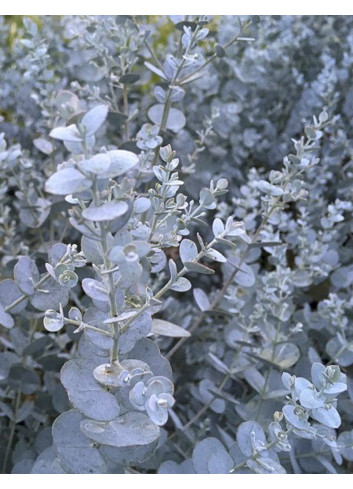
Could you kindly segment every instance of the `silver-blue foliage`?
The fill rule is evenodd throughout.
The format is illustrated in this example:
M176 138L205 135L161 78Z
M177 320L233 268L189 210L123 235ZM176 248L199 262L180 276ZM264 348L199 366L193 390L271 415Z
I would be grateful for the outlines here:
M353 17L347 16L223 16L219 17L47 16L31 17L0 17L0 393L0 459L3 473L65 474L100 473L218 474L259 473L351 473L353 457L353 369L352 124Z

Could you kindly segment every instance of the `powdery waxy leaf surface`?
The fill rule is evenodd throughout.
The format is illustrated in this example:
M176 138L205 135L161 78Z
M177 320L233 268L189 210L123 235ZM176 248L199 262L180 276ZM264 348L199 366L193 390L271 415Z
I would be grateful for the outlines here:
M139 463L149 459L152 456L156 449L159 441L159 437L152 442L148 444L136 446L128 447L125 446L120 448L107 445L101 445L100 451L105 458L113 463L122 466L136 465L134 464Z
M34 286L39 280L39 272L37 267L34 261L28 257L21 257L17 263L14 268L14 277L17 284L23 293L27 295L32 295L35 291Z
M202 289L198 288L194 288L193 292L194 298L197 304L201 311L203 311L203 312L208 310L210 306L210 303L208 297L204 291Z
M145 414L134 412L130 412L113 420L108 423L104 423L91 420L85 420L81 422L81 429L84 434L91 439L101 444L116 447L130 447L150 444L159 438L160 430Z
M330 428L338 428L341 424L341 419L339 414L337 410L332 406L328 407L320 407L311 411L311 417L317 421Z
M110 221L115 219L121 216L127 212L129 207L127 203L123 202L108 202L99 207L90 207L86 209L82 212L82 216L86 219L99 222L102 221Z
M209 268L204 265L199 263L186 261L185 263L184 261L184 266L186 267L188 271L203 274L214 274L215 272L214 270Z
M266 437L264 431L258 423L254 421L249 421L240 424L237 430L237 443L242 453L247 457L251 457L253 450L253 442L254 440L257 446L266 446Z
M136 380L137 378L146 379L152 375L149 367L146 363L139 360L129 359L131 360L123 360L120 364L116 362L112 364L102 364L96 367L93 373L94 377L99 383L108 387L125 387L129 386L129 378L131 374Z
M0 325L4 327L9 329L13 327L14 325L14 321L11 315L5 311L5 307L0 303Z
M81 192L88 189L92 186L92 181L87 178L80 172L74 168L65 168L53 174L46 182L45 187L46 192L51 193L57 195L65 195L77 193Z
M78 474L97 473L104 473L106 469L106 464L98 449L92 446L91 440L84 435L79 427L83 419L82 414L75 410L71 410L60 415L54 422L52 432L54 445L56 449L58 458L65 469L70 473Z
M81 123L85 128L88 136L93 135L103 124L108 114L109 109L107 105L98 105L86 113L83 117Z
M50 137L63 141L68 142L82 142L82 137L79 132L75 124L69 126L65 127L58 127L53 129L50 133Z
M239 285L243 287L252 287L255 283L256 279L253 271L252 268L244 263L242 263L242 264L235 276L234 279L238 284Z
M2 381L6 379L10 371L12 365L16 364L19 360L19 357L14 353L6 351L2 352L0 352L0 381Z
M300 350L295 344L291 343L284 343L276 345L275 354L273 354L273 348L265 349L261 351L261 357L273 363L282 369L288 368L292 366L299 360L300 356Z
M57 310L60 303L63 307L67 304L69 295L69 289L62 286L52 278L50 278L42 285L41 290L37 290L33 296L31 296L30 301L33 306L37 309L41 311L45 311L49 309ZM42 292L47 291L49 292Z
M152 328L151 333L157 335L165 336L170 337L191 337L190 333L186 330L168 321L163 320L159 319L152 319Z
M247 461L247 465L255 474L286 474L284 467L274 460L268 457L259 457L255 460L250 459Z
M107 153L110 159L110 165L108 169L99 176L102 178L114 178L122 175L126 173L138 164L139 161L138 156L130 151L122 150L112 150Z
M60 377L62 383L68 392L69 398L73 405L85 415L96 420L103 421L109 421L117 417L120 412L120 408L116 399L113 395L102 388L93 377L93 371L99 361L84 359L78 359L76 360L71 360L63 366Z
M22 292L16 283L16 282L10 279L4 279L0 284L0 304L5 308L14 303L18 299L23 296ZM20 312L25 309L28 302L26 299L17 304L17 305L11 308L8 312L16 314Z
M192 457L193 464L196 474L228 474L233 467L234 463L232 458L219 440L213 437L209 437L198 443L194 449Z
M166 124L166 128L175 132L179 131L185 126L186 122L185 115L179 110L174 108L170 108ZM160 126L162 122L164 108L164 104L156 104L150 108L148 112L148 116L153 123Z
M189 280L184 277L181 277L173 283L171 287L171 290L173 290L177 292L184 292L190 290L192 286Z
M89 278L85 278L82 282L82 286L85 293L94 300L96 300L102 302L108 302L108 291L105 287L103 283L97 280Z
M79 168L83 170L83 171L87 171L91 173L99 175L108 169L110 165L110 159L108 154L104 153L100 154L97 154L87 160L79 161Z
M163 356L162 356L156 343L148 339L144 338L136 343L135 347L129 353L129 357L141 360L148 364L154 376L163 376L172 379L172 370L169 361Z
M50 332L56 332L60 330L64 325L64 318L58 313L54 311L47 311L45 316L43 320L43 324L46 330Z
M56 450L52 445L43 451L38 457L32 467L31 472L33 474L68 474L63 468L60 463L59 457L58 459Z
M198 254L197 248L194 242L188 239L184 239L181 243L179 249L180 256L183 263L185 264L185 262L190 262L194 260Z
M119 349L120 353L124 354L130 351L134 347L136 342L140 339L144 338L150 333L152 326L152 320L150 315L148 312L144 312L137 317L129 326L127 330L122 333L120 337Z

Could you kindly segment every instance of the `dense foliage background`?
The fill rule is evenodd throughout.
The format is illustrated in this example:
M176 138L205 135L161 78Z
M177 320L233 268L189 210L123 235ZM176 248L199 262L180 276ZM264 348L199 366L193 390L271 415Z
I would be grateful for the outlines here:
M327 16L201 16L139 17L114 16L0 17L0 459L4 473L352 473L353 449L353 299L352 195L353 171L353 17Z

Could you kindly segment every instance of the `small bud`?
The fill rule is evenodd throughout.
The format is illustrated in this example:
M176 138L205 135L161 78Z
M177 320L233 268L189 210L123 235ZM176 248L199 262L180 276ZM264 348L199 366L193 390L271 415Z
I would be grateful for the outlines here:
M274 421L277 422L281 422L283 418L283 413L278 411L277 411L273 414Z
M169 407L168 406L168 403L166 399L160 399L162 398L158 399L157 403L160 407L165 408Z
M223 178L222 177L219 181L218 179L216 186L218 190L223 190L227 189L228 185L228 183L227 179Z
M304 417L305 413L304 409L300 406L296 406L294 410L294 414L299 417Z

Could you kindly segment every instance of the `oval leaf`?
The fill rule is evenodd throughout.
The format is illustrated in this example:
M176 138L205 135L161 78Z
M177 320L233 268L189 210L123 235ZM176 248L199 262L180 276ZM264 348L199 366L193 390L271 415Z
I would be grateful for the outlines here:
M166 129L172 130L173 132L177 132L181 130L186 124L186 120L184 114L179 110L174 108L170 108L166 124ZM164 109L164 104L157 104L153 106L148 110L148 116L153 123L160 126L162 122L163 115Z
M28 257L21 257L17 263L14 268L14 277L17 284L23 293L27 295L31 295L35 293L34 284L39 281L39 272L37 267L34 261Z
M91 135L95 133L103 124L108 114L109 109L107 105L100 105L95 107L85 114L81 121L82 125L86 128L87 135Z
M122 175L126 173L138 164L139 160L138 156L130 151L122 150L113 150L106 153L109 157L110 161L110 166L105 172L100 175L100 178L114 178Z
M73 168L66 168L55 173L49 178L45 184L45 188L46 192L51 193L57 195L66 195L81 192L91 187L92 183L93 182L88 179L81 173L77 170Z
M153 319L152 324L152 328L151 333L157 335L165 336L170 337L191 337L190 333L186 330L178 326L171 322L160 319Z
M90 207L86 209L82 212L82 216L86 219L93 221L110 221L115 219L121 216L127 212L129 208L127 203L123 202L108 202L99 207Z
M208 298L206 294L203 290L199 288L195 288L193 291L194 298L197 304L201 311L203 311L203 312L208 310L210 306L210 303Z
M68 142L81 142L82 138L75 124L65 127L58 127L53 129L50 133L50 137L63 141Z
M198 254L197 248L194 242L188 239L184 239L181 243L179 249L180 256L183 263L188 262L189 262L195 259Z

